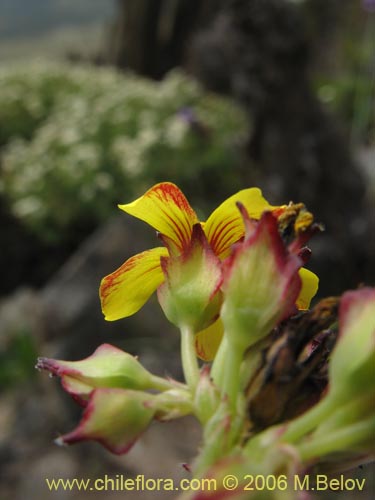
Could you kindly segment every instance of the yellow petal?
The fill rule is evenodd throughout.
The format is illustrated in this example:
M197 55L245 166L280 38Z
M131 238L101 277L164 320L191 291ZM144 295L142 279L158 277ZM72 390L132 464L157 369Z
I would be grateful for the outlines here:
M301 310L305 310L309 308L311 300L317 292L319 283L319 279L317 275L305 268L301 268L299 271L299 275L302 281L302 287L296 302L297 307Z
M100 295L102 310L106 320L112 321L132 315L141 308L151 295L164 280L164 276L160 264L160 256L168 256L168 252L166 248L159 247L141 253L134 256L127 260L124 264L111 274L103 278L100 287Z
M199 358L205 361L210 361L214 358L216 353L218 349L223 336L224 329L223 324L220 318L212 324L207 328L197 333L195 337L195 342L196 352Z
M225 258L229 253L230 247L244 235L244 227L242 218L235 202L241 202L245 207L250 217L258 220L265 210L271 210L278 207L273 207L263 198L261 190L257 188L248 188L240 191L223 202L210 216L204 225L204 229L207 237L215 253L221 258Z
M168 238L181 250L190 242L193 225L198 222L197 216L184 195L177 186L171 183L166 182L157 184L136 200L128 204L122 205L118 207L131 215L144 221Z

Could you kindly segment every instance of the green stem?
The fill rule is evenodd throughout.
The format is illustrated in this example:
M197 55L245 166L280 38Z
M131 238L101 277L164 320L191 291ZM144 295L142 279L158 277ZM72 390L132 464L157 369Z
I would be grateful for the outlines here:
M228 395L231 410L235 411L236 403L240 385L240 368L243 356L243 352L227 340L228 339L225 333L213 363L211 371L211 376L214 382L221 392L222 396Z
M212 379L218 388L222 387L222 383L225 371L227 354L228 346L228 341L226 335L224 335L221 342L212 364L211 370L210 374Z
M163 392L162 394L158 394L155 399L159 406L161 413L166 415L165 419L173 419L177 418L194 413L194 405L192 400L192 396L189 390L173 389L172 390Z
M193 464L193 472L196 477L200 477L202 475L217 461L225 456L233 446L232 432L233 422L237 428L234 416L230 420L230 428L228 428L228 419L229 415L228 410L228 403L229 402L222 400L216 411L204 426L203 433L203 444Z
M297 446L301 459L305 461L315 458L322 457L330 453L351 449L357 445L368 441L375 432L375 418L373 416L365 420L356 423L334 432L313 438L309 441L298 446Z
M200 450L199 455L195 459L193 466L193 477L204 477L209 469L214 465L216 461L217 461L224 456L223 449L223 437L216 439L205 446Z
M337 402L328 396L320 402L314 407L298 418L290 423L287 428L281 439L285 442L291 443L295 442L304 435L311 431L321 422L323 422L334 409Z
M225 396L226 394L229 400L229 405L233 412L237 411L236 410L236 406L237 398L239 394L240 380L240 368L243 356L243 352L235 348L235 346L228 344L227 356L226 360L224 376L222 386L222 395Z
M199 369L198 361L196 356L194 332L191 328L186 326L181 328L181 351L182 365L185 379L191 391L194 393L198 383L200 374Z
M151 375L151 378L152 388L161 391L161 392L169 390L178 388L182 389L186 388L186 385L173 380L169 380L155 375Z
M255 344L245 353L243 363L242 361L240 372L240 385L241 391L245 391L250 382L260 366L261 366L262 356L263 342L259 342Z

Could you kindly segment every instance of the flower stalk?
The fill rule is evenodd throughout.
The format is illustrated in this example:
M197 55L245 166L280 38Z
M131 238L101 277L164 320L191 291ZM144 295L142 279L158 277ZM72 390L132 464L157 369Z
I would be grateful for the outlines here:
M221 390L222 397L228 398L228 405L234 415L236 413L237 399L238 399L240 383L240 368L243 357L243 353L241 349L227 341L226 335L224 338L222 344L225 351L225 365L220 367L223 375L218 385Z
M195 340L193 330L187 326L181 327L181 357L182 365L184 376L188 386L193 394L194 394L198 383L200 374L199 371L199 367L195 349Z
M371 416L364 420L354 423L351 425L317 437L296 447L300 456L302 461L309 461L319 457L332 454L336 452L340 452L348 450L355 451L358 445L365 449L366 447L366 442L369 438L369 436L373 436L375 432L375 417Z

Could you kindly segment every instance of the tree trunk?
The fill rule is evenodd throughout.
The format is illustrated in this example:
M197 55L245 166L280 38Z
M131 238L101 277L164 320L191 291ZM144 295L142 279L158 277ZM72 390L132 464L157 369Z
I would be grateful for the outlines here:
M296 5L280 0L228 0L209 28L203 31L196 37L193 49L196 74L209 88L235 97L247 111L253 124L253 129L248 149L252 162L249 168L248 183L262 186L272 202L303 201L316 216L317 220L325 223L327 231L311 244L315 252L310 267L320 274L322 293L340 293L345 287L355 287L363 281L368 283L375 279L375 248L369 237L375 226L365 202L365 184L360 172L352 158L347 139L332 118L327 114L310 88L310 47L303 15Z
M113 33L110 50L112 61L118 67L131 69L139 74L158 79L172 68L181 64L191 36L201 17L205 17L207 10L211 10L212 1L170 0L119 0L118 17Z

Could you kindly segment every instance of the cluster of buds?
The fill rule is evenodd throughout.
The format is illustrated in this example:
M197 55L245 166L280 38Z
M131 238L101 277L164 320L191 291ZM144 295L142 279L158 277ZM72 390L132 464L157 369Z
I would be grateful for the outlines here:
M374 443L369 439L375 430L375 419L370 413L375 387L371 371L374 365L375 345L375 289L366 288L345 293L341 298L326 298L309 311L310 302L318 290L318 277L306 268L311 252L305 245L313 234L321 229L302 203L271 206L256 187L242 190L222 203L205 222L200 221L184 195L173 183L159 183L133 202L119 207L124 211L146 222L156 230L164 246L147 250L130 258L118 269L103 279L99 290L104 317L110 321L130 316L138 311L155 291L165 316L181 331L181 358L185 381L181 382L152 375L133 356L107 344L98 348L93 355L82 361L69 362L40 358L37 366L61 377L63 387L84 409L83 419L75 430L59 438L58 442L68 444L83 440L96 440L115 453L126 453L154 419L169 420L191 414L196 416L203 428L203 444L190 470L197 477L218 477L232 472L243 478L249 473L282 474L298 473L328 461L337 453L341 459L335 462L338 469L368 458L374 454ZM229 495L247 498L240 483ZM228 492L216 492L215 498L227 498ZM190 498L211 498L201 492Z

